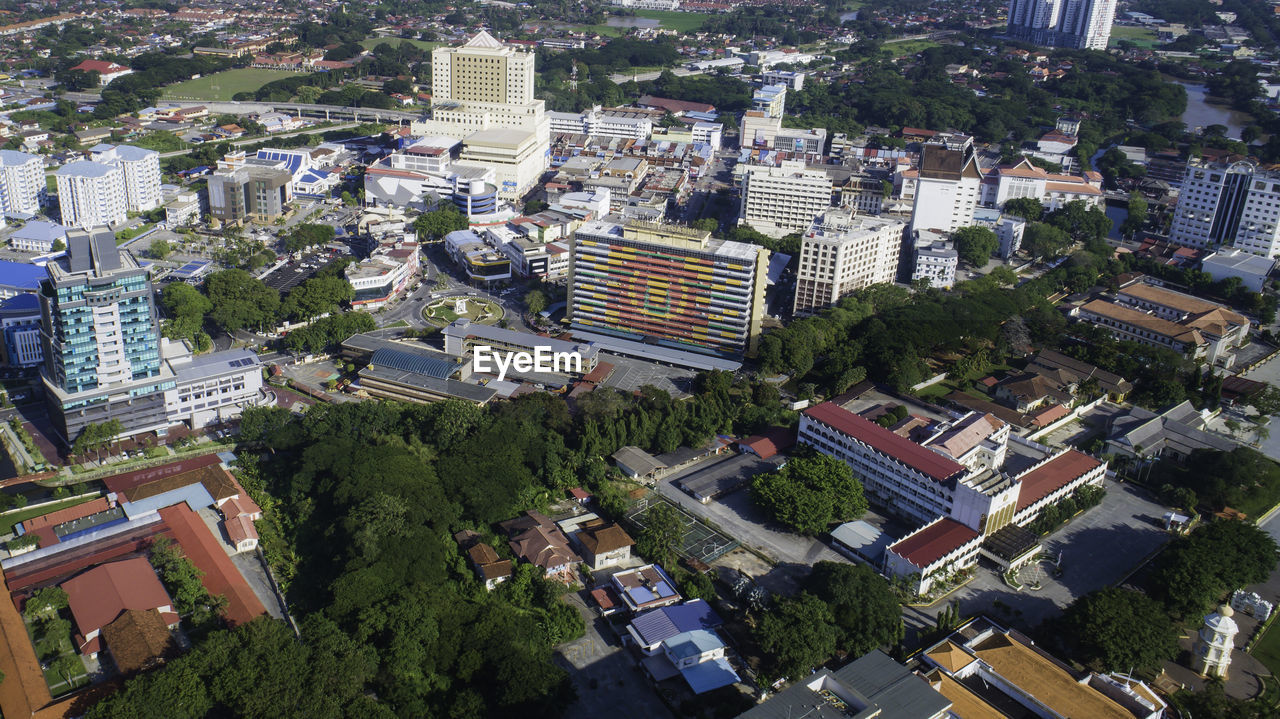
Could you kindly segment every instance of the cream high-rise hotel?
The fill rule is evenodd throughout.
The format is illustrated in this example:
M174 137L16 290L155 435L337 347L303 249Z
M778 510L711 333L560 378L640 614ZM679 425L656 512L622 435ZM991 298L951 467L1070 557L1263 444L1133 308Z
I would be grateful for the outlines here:
M414 134L443 136L463 141L463 151L457 164L494 168L500 197L514 202L532 189L549 162L550 122L545 110L545 102L534 98L534 54L517 51L482 31L460 47L440 47L432 52L432 119L412 125Z

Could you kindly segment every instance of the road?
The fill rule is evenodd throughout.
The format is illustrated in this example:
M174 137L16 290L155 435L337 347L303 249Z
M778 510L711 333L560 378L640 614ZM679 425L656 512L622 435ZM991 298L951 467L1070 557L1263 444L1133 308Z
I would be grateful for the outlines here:
M359 126L354 121L340 124L316 128L310 128L278 134L231 141L231 146L240 146L263 143L278 139L297 135L314 134L353 128ZM197 146L193 145L191 148L161 153L159 157L164 158L185 155Z
M295 115L322 116L329 120L333 115L342 116L349 116L356 121L366 120L408 122L422 119L426 113L420 110L415 111L299 103L276 103L249 101L223 101L170 99L162 98L161 104L172 106L187 107L204 106L212 113L259 113L277 111ZM101 100L99 93L65 93L64 97L69 100L97 102Z

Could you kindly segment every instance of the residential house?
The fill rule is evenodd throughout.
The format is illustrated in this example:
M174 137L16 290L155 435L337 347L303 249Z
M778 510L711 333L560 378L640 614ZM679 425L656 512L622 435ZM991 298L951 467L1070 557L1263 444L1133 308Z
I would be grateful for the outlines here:
M664 656L686 681L694 694L701 694L738 682L739 678L725 657L725 644L715 632L703 628L678 634L662 642Z
M576 536L584 551L583 558L592 571L597 571L627 562L631 557L631 548L635 542L618 524L609 523L596 526L583 527Z
M713 629L722 625L723 621L705 600L695 599L680 604L663 607L638 614L627 627L627 638L636 644L644 655L649 656L657 654L661 649L664 641L681 633L699 629Z
M574 569L583 560L570 547L566 536L550 519L538 512L530 510L522 517L504 522L498 525L508 534L510 547L517 558L542 568L547 576L566 581L574 581Z
M631 612L635 613L680 603L682 596L676 591L674 582L661 567L655 564L651 564L616 573L610 579L613 587Z

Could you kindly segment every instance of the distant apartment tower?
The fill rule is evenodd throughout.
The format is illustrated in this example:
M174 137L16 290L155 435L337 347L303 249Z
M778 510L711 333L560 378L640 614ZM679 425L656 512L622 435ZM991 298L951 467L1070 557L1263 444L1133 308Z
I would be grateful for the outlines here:
M785 113L785 104L787 92L787 85L779 84L775 85L766 85L754 91L751 110L763 112L765 117L774 118L781 118Z
M126 200L126 209L131 212L144 212L154 209L162 204L161 179L159 153L155 151L126 145L115 146L107 144L101 144L91 148L91 161L116 167L122 170Z
M281 216L288 210L287 203L292 200L292 173L285 169L266 164L254 164L255 160L250 158L244 165L236 167L221 167L208 177L208 190L210 214L219 221L237 223L248 220L269 221Z
M906 223L898 218L859 216L849 210L831 210L816 218L802 240L793 310L795 314L810 313L829 306L856 290L878 283L892 283L896 277Z
M1202 248L1233 247L1249 253L1273 259L1280 256L1280 173L1260 169L1252 162L1228 163L1193 163L1188 165L1170 231L1170 240L1183 245Z
M831 178L824 170L808 170L802 161L784 161L780 167L753 166L746 168L741 193L741 203L738 223L748 225L765 234L778 237L794 232L802 232L808 229L816 217L824 213L831 205L833 184Z
M567 320L575 330L625 338L693 352L733 356L755 353L764 314L769 251L759 246L711 238L710 233L689 228L636 221L620 224L592 220L580 226L571 239Z
M1011 0L1008 15L1008 33L1011 38L1046 46L1081 49L1106 50L1116 9L1116 0Z
M117 167L84 160L67 163L55 173L61 221L64 226L86 228L123 223L127 218L127 206L123 171Z
M970 141L956 145L926 144L922 150L918 172L911 226L913 230L933 230L948 233L972 224L981 188L982 176Z
M40 156L11 150L0 150L0 213L20 213L33 214L38 213L47 188L44 172L43 160Z

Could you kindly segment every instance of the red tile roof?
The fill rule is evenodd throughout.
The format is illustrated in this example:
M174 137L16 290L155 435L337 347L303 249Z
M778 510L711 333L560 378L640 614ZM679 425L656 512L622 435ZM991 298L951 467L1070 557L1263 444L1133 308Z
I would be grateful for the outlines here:
M1021 486L1017 510L1020 511L1100 465L1099 461L1072 448L1058 456L1043 463L1019 477Z
M921 569L927 567L955 549L979 536L976 531L950 518L941 518L890 547L890 550Z
M88 72L93 71L105 75L128 71L129 68L109 62L97 60L84 60L78 65L70 69L77 70Z
M805 411L805 415L870 446L877 451L937 481L944 481L965 471L964 466L951 459L917 444L831 402L825 402Z
M101 497L96 499L52 512L48 514L26 520L19 525L23 528L24 533L31 533L43 529L49 529L48 535L41 533L42 537L52 537L50 544L57 542L57 538L52 533L52 528L57 525L108 510L110 507L106 498Z
M130 559L100 565L62 583L61 587L67 592L69 607L75 621L80 649L87 652L96 652L100 644L100 638L84 639L88 634L99 631L126 610L133 609L142 611L172 607L172 602L148 560L140 556ZM176 622L176 615L171 612L161 612L167 624Z
M794 446L796 439L794 432L789 429L780 427L770 427L760 434L741 440L741 444L749 448L762 459L767 459L774 456L779 452Z
M216 454L207 454L166 464L111 476L102 480L109 491L122 494L144 484L191 471L208 466L217 464L221 461Z
M209 593L226 597L228 603L223 613L225 619L233 626L238 626L266 613L265 608L227 554L221 542L213 536L209 528L200 517L183 503L159 509L160 515L172 530L175 538L182 547L185 554L204 574L201 580Z

